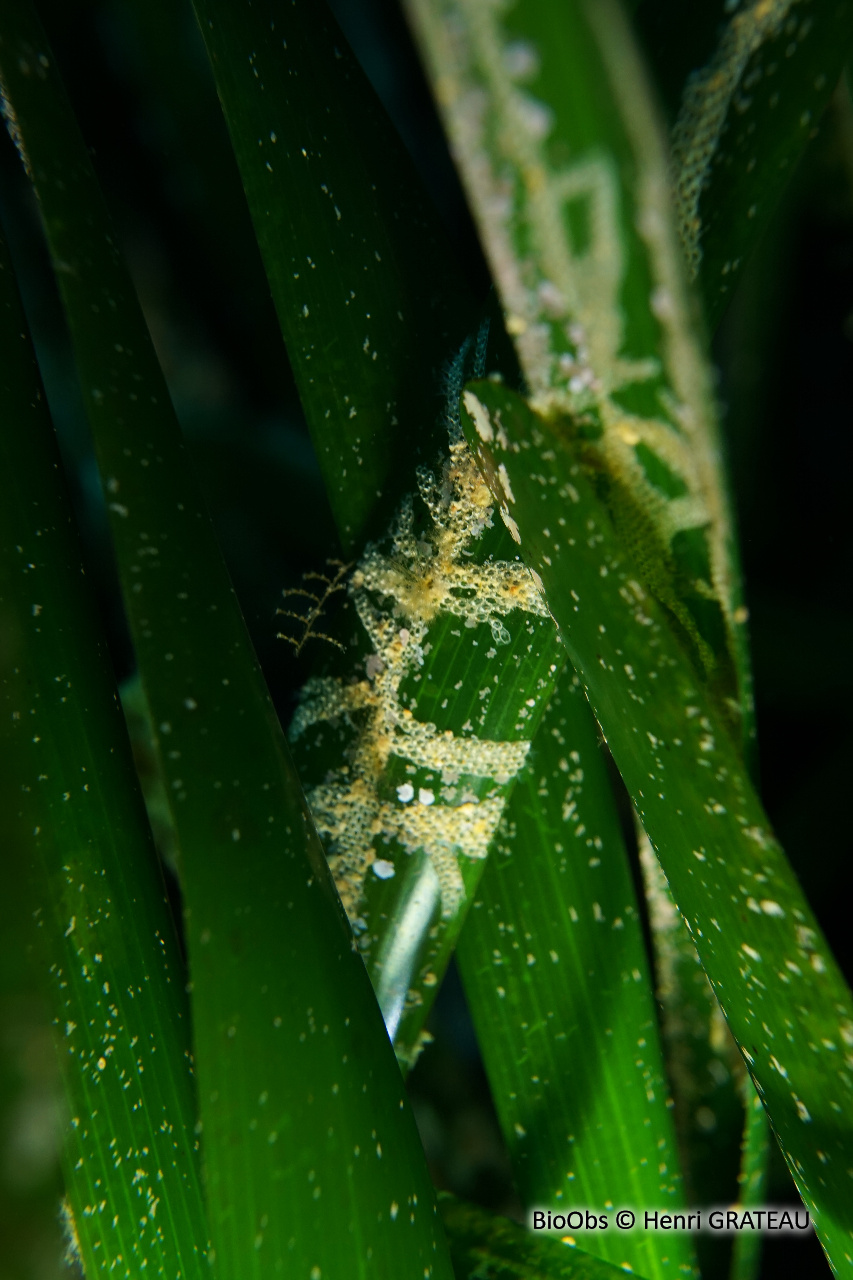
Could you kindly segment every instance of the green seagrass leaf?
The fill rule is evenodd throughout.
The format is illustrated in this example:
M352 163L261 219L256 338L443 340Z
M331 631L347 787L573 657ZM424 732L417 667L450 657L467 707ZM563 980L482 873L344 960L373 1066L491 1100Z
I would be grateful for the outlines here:
M710 379L670 207L664 140L629 28L614 0L533 0L496 7L478 0L408 0L407 7L426 57L445 124L496 281L533 405L569 416L578 451L597 472L597 485L646 585L665 608L702 677L710 682L719 711L747 745L754 734L738 572L720 456Z
M744 1091L755 1096L742 1060L660 864L645 832L637 821L638 853L649 920L665 1064L672 1093L673 1114L684 1166L688 1203L699 1208L732 1203L738 1198L740 1136L757 1136L767 1117L762 1107L758 1117L743 1108ZM731 1252L731 1239L708 1231L697 1236L696 1247L701 1275L723 1273ZM755 1160L751 1166L750 1194L755 1191ZM760 1258L760 1235L752 1254Z
M849 1058L853 1040L853 1000L760 806L736 748L695 670L675 639L660 606L642 586L634 562L620 541L587 473L576 460L559 416L548 423L512 392L483 381L466 393L465 430L492 488L518 527L522 553L543 584L544 592L597 719L693 938L703 965L763 1101L799 1191L812 1212L819 1237L834 1266L842 1268L853 1238L849 1169L853 1147Z
M63 1127L67 1214L87 1276L179 1273L191 1280L208 1275L206 1215L201 1190L185 970L143 808L108 657L86 580L57 448L4 241L0 240L0 390L3 406L0 464L0 821L9 874L3 893L3 915L16 908L19 918L3 936L6 953L17 931L35 961L35 973L54 1024L67 1108ZM16 1155L4 1129L4 1159L14 1159L26 1188L28 1159ZM13 1243L4 1237L4 1265L14 1265Z
M506 529L496 517L490 494L456 425L451 422L449 451L432 471L420 470L418 495L404 504L386 540L368 547L351 576L345 636L350 647L330 674L308 681L290 730L294 755L342 900L350 918L401 1064L410 1066L420 1050L423 1026L479 881L498 823L565 656L556 630Z
M751 1079L747 1076L744 1089L745 1119L742 1142L738 1205L748 1209L761 1207L765 1202L771 1136L767 1114L753 1085ZM730 1280L752 1280L759 1274L763 1242L760 1232L739 1232L733 1242Z
M527 1211L541 1207L564 1213L576 1208L609 1218L609 1230L574 1225L569 1233L584 1250L650 1278L695 1273L689 1234L614 1231L612 1209L683 1211L686 1201L658 1035L656 1012L640 917L607 767L595 723L576 675L562 678L537 733L528 765L510 798L495 851L491 856L458 948L460 968L500 1121L511 1154L515 1183Z
M195 0L194 6L213 69L288 352L346 555L361 548L366 534L378 532L411 482L413 455L431 462L441 391L437 374L476 324L477 314L438 217L423 191L405 149L324 3L281 5L262 0L247 6L224 0Z

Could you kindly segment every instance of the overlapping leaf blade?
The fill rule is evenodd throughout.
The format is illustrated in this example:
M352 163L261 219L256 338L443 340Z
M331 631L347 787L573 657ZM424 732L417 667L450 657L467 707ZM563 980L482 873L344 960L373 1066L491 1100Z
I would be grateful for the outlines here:
M361 548L366 534L379 532L412 481L412 455L431 464L440 391L436 375L472 330L478 317L439 221L419 185L408 155L324 4L275 5L266 0L248 7L221 0L195 0L195 9L211 61L289 355L346 555Z
M190 1067L190 1033L183 964L139 791L107 654L85 578L56 446L4 244L0 244L0 375L5 413L0 445L0 647L3 714L0 748L4 850L30 881L16 904L26 919L35 908L39 935L34 954L57 1033L69 1114L63 1155L70 1212L87 1275L136 1276L141 1269L196 1278L207 1274L207 1230L195 1133L196 1102ZM6 891L12 896L17 870L11 865Z
M747 1078L744 1089L745 1117L742 1145L738 1203L746 1209L760 1208L765 1200L771 1137L767 1114L751 1080ZM758 1274L761 1263L762 1238L760 1233L738 1233L734 1241L730 1280L750 1280Z
M28 5L2 16L0 62L8 112L37 192L64 303L107 496L127 610L173 812L185 898L210 1230L220 1277L273 1276L285 1268L372 1275L378 1266L396 1275L451 1274L423 1155L380 1015L339 906L179 436L160 373L85 150L61 90L53 60ZM330 1203L351 1227L351 1235L326 1229Z
M458 950L461 971L501 1123L511 1153L516 1185L526 1207L591 1211L597 1225L569 1232L588 1251L649 1278L693 1272L690 1236L614 1231L614 1208L680 1210L685 1204L642 928L607 769L588 705L576 677L563 680L551 701L535 741L531 763L512 794L498 847L490 860ZM598 1229L599 1214L608 1228Z
M470 419L466 428L495 492L507 493L497 469L505 467L526 560L540 574L549 604L617 765L687 923L705 969L762 1098L800 1192L812 1210L820 1241L837 1267L843 1266L853 1238L849 1174L851 1150L849 1053L853 1039L853 1001L768 823L705 685L673 635L655 599L643 588L634 562L615 536L611 518L568 444L568 433L558 418L548 425L515 394L482 382L476 387L481 435Z
M668 213L663 142L629 38L612 5L534 3L496 8L470 0L408 5L432 71L436 92L503 300L534 404L571 411L578 448L595 469L621 535L639 558L645 579L665 605L691 656L713 685L719 708L747 744L753 735L749 674L739 610L739 588L708 383L689 297L683 288L679 249ZM611 1196L638 1194L624 1168L612 1174ZM643 1128L636 1133L638 1159L643 1153ZM492 949L501 950L502 939L493 936Z
M762 1125L767 1129L766 1113L744 1112L743 1099L746 1089L755 1097L741 1058L656 855L642 827L637 823L638 853L648 911L665 1062L672 1091L673 1114L683 1162L689 1204L708 1207L733 1202L738 1194L740 1134L757 1139ZM722 1270L729 1255L731 1240L708 1232L695 1241L701 1275L713 1275ZM760 1235L751 1252L757 1264L760 1257ZM751 1162L750 1190L755 1191L755 1161ZM752 1148L757 1156L760 1143Z
M565 657L555 629L506 530L494 517L489 496L465 443L458 439L434 473L420 472L418 504L405 505L388 542L369 548L352 575L350 590L357 634L336 675L309 681L290 731L294 752L343 902L351 918L400 1062L410 1066L419 1051L423 1026L479 880L501 814Z
M412 483L411 453L435 469L433 482L420 472L416 516L421 551L407 558L400 521L379 591L354 590L358 616L341 631L351 646L332 674L309 685L292 734L294 748L345 904L356 929L401 1063L410 1063L418 1053L421 1031L482 868L490 810L502 803L517 770L509 764L528 741L561 660L550 621L516 612L507 622L466 614L458 598L489 592L500 564L511 577L515 548L502 529L487 533L481 548L429 489L447 484L448 422L440 412L438 373L457 354L474 323L473 307L447 241L392 128L329 15L322 6L240 8L213 0L196 4L299 388L346 549L359 546L379 498L400 499L400 481ZM416 749L411 735L427 732L433 745ZM374 555L370 550L356 565L357 579ZM489 752L507 757L503 764L485 763ZM394 512L388 500L377 504L387 517ZM486 508L469 514L491 521ZM478 658L489 668L480 681Z
M754 732L739 583L709 379L669 206L665 146L641 64L623 17L613 0L511 4L499 10L475 0L410 0L408 6L430 68L448 131L484 242L533 404L571 415L579 447L597 471L620 534L711 685L722 714L747 744Z

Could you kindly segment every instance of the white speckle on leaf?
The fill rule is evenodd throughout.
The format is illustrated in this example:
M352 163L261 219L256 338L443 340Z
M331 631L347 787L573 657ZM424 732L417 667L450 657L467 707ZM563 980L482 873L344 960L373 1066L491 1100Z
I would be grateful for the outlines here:
M472 392L465 390L462 397L465 407L473 421L479 437L485 442L490 444L494 439L494 433L487 409Z
M515 542L520 545L521 541L520 533L517 524L513 518L505 508L501 506L500 514L504 524Z

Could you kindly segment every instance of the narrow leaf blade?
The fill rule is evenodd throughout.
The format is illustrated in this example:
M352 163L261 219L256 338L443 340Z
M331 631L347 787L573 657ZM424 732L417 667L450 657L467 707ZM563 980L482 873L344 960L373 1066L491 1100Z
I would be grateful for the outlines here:
M423 460L430 461L439 391L436 374L474 326L476 313L435 212L431 210L406 152L324 4L275 5L266 0L246 7L221 0L195 0L195 9L211 61L289 355L346 555L362 546L366 532L377 532L376 511L390 517L411 475L411 457L427 442Z
M596 1227L570 1231L584 1250L650 1278L694 1273L690 1235L598 1230L599 1214L613 1227L612 1208L683 1210L685 1203L640 917L609 778L588 704L576 678L561 680L539 728L528 767L512 795L496 851L492 854L458 948L461 971L496 1105L512 1159L515 1182L526 1208L591 1210Z
M539 419L518 395L483 382L475 388L482 414L488 413L493 438L485 442L470 418L465 426L494 492L505 492L497 467L507 469L524 556L536 571L598 721L693 938L703 964L764 1103L800 1193L813 1212L817 1232L834 1265L841 1267L853 1237L849 1168L851 1152L849 1055L853 1042L853 1000L761 808L734 747L691 663L673 636L655 600L641 587L633 561L616 538L609 515L567 445L565 427Z
M5 423L0 438L0 547L0 605L4 848L26 867L30 882L27 904L35 913L39 936L35 952L56 1030L70 1119L65 1138L65 1169L70 1210L87 1275L132 1275L142 1268L190 1277L205 1276L207 1232L194 1131L197 1105L190 1067L190 1035L184 970L139 791L110 666L87 587L57 449L4 244L0 242L0 370Z

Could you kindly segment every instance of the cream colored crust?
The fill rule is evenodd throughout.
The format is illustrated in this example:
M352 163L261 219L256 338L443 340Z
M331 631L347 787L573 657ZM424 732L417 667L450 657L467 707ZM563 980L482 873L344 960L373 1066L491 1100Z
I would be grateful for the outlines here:
M473 733L457 735L420 721L399 699L401 681L422 664L430 623L440 614L451 614L471 629L481 623L489 624L495 646L511 641L502 619L515 609L540 617L550 616L530 573L521 562L502 561L478 565L467 556L472 543L493 520L493 500L460 433L454 431L447 456L438 475L424 469L418 474L418 489L431 517L428 532L415 535L412 499L405 501L390 533L390 551L369 547L353 572L349 590L374 652L367 658L365 678L349 685L338 679L310 680L291 727L291 739L297 739L312 725L358 714L361 724L346 763L307 795L344 905L353 923L361 927L365 879L376 860L381 859L383 879L388 877L389 840L411 853L425 849L439 882L442 917L454 916L466 897L459 858L484 859L503 811L504 800L499 791L521 769L531 745L527 739L503 742L482 740ZM379 783L392 756L440 775L440 786L391 801L379 797ZM456 785L465 776L492 780L496 792L481 799Z

